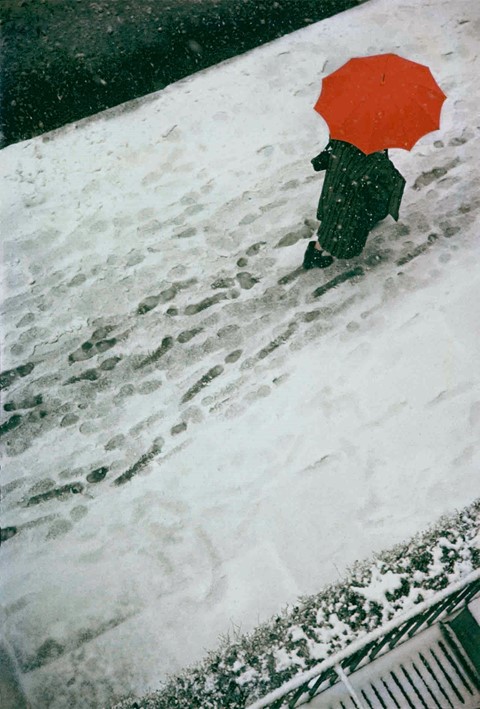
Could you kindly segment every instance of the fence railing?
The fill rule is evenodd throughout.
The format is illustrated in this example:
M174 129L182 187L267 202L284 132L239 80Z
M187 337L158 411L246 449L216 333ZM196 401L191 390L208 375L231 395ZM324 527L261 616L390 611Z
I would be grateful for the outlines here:
M309 701L326 689L331 687L337 682L342 682L352 697L355 693L348 678L351 673L383 654L388 652L423 630L453 613L461 607L466 605L480 593L480 568L461 580L438 592L426 601L417 605L409 612L400 616L356 641L352 642L348 647L323 661L309 671L302 673L285 684L247 707L247 709L278 709L282 707L293 709Z

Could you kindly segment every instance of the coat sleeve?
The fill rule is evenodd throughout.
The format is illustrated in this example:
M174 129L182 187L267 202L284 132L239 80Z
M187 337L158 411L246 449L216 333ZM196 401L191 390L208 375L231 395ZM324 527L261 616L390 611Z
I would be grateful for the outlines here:
M376 218L381 219L389 214L397 221L399 217L399 209L405 185L405 181L403 177L387 157L379 154L374 154L371 158L368 170L368 176L367 199L372 206Z
M331 153L332 151L330 142L325 149L315 157L311 161L313 167L315 171L319 171L326 170L329 165Z

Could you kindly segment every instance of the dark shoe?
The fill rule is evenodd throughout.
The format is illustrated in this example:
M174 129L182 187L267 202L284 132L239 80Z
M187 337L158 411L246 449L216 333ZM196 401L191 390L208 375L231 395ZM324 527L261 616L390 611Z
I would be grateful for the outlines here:
M327 268L334 262L334 258L330 255L325 254L321 251L315 248L316 241L310 241L304 256L303 267L304 269L321 268Z

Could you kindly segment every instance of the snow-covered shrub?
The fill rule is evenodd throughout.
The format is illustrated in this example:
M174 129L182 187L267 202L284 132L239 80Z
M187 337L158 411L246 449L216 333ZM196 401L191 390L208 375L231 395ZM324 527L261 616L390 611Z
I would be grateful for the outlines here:
M126 699L115 705L115 709L236 709L240 709L291 679L298 673L310 669L330 655L342 649L355 640L415 606L450 584L461 579L480 566L480 499L454 516L442 517L435 526L409 541L377 555L365 562L355 564L343 581L329 586L317 594L301 598L296 605L286 607L282 613L256 628L253 632L233 639L225 638L220 648L207 656L201 664L169 679L159 691L140 699Z

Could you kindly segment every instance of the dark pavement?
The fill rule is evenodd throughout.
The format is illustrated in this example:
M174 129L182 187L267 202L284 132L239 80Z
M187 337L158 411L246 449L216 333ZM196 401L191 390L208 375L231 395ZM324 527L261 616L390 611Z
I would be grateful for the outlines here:
M1 41L0 47L1 75L0 147L26 139L132 99L163 88L174 81L307 25L366 1L364 0L98 0L0 0Z

